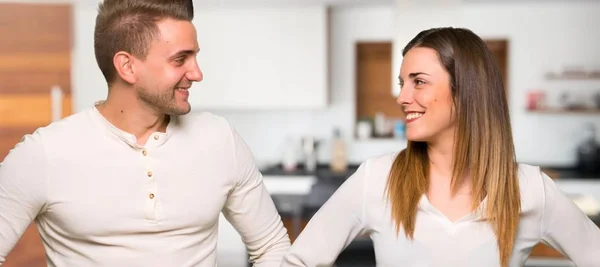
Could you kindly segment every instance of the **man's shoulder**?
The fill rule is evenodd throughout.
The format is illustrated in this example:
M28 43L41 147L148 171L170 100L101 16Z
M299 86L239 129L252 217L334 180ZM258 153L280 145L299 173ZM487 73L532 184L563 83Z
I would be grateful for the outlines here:
M34 130L33 132L25 133L9 152L9 153L15 149L19 149L23 151L28 151L32 153L41 153L53 147L60 146L64 147L65 142L66 144L90 135L85 131L90 125L86 111L82 111L68 116L59 120L40 127Z
M227 132L231 132L231 126L227 120L223 117L209 112L191 112L185 115L177 116L175 125L181 129L185 131L191 131L198 132L196 131L209 132L217 132L222 133Z
M34 141L46 143L51 143L72 140L73 137L78 136L84 136L86 131L92 127L86 110L84 110L68 116L57 121L52 122L47 125L37 128L34 132L26 134L25 137L27 137Z

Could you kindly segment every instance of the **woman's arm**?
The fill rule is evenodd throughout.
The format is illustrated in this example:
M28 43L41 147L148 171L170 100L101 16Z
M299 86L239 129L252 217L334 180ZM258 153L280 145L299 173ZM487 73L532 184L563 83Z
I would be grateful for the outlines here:
M364 232L365 228L365 194L368 185L367 178L367 164L363 163L353 175L344 182L312 218L305 228L292 245L291 249L286 255L283 260L282 267L288 267L305 266L309 267L318 266L332 266L340 253L344 249L353 241L355 237Z
M575 263L579 267L596 267L600 266L600 228L592 222L590 218L569 198L561 191L557 187L554 181L542 172L542 177L544 185L544 206L542 218L542 240L555 249L559 251Z

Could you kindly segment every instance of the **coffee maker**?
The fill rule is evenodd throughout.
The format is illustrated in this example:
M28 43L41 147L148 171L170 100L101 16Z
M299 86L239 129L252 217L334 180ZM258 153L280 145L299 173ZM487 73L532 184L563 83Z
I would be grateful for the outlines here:
M591 124L587 124L584 133L584 138L582 142L577 146L577 167L578 171L585 173L594 173L592 174L600 173L600 145L596 138L597 131L595 125L590 123Z

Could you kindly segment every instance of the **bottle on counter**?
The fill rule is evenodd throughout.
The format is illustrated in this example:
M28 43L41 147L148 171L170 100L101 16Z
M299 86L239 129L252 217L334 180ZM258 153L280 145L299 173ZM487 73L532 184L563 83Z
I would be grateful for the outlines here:
M334 136L332 142L332 153L331 157L330 170L333 172L346 172L347 168L346 148L345 143L341 136L340 130L336 128L334 131Z
M284 171L288 172L292 172L297 170L298 158L298 151L297 142L293 138L288 136L285 143L285 149L283 154L282 165Z

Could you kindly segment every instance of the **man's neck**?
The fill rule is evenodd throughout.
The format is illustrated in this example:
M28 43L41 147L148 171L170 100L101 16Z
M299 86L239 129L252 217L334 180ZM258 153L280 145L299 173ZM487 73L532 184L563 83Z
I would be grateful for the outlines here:
M131 92L123 90L110 90L107 100L97 106L98 110L103 117L112 124L119 129L135 136L139 145L144 145L151 134L155 132L165 132L169 121L169 116L161 113L144 104Z

